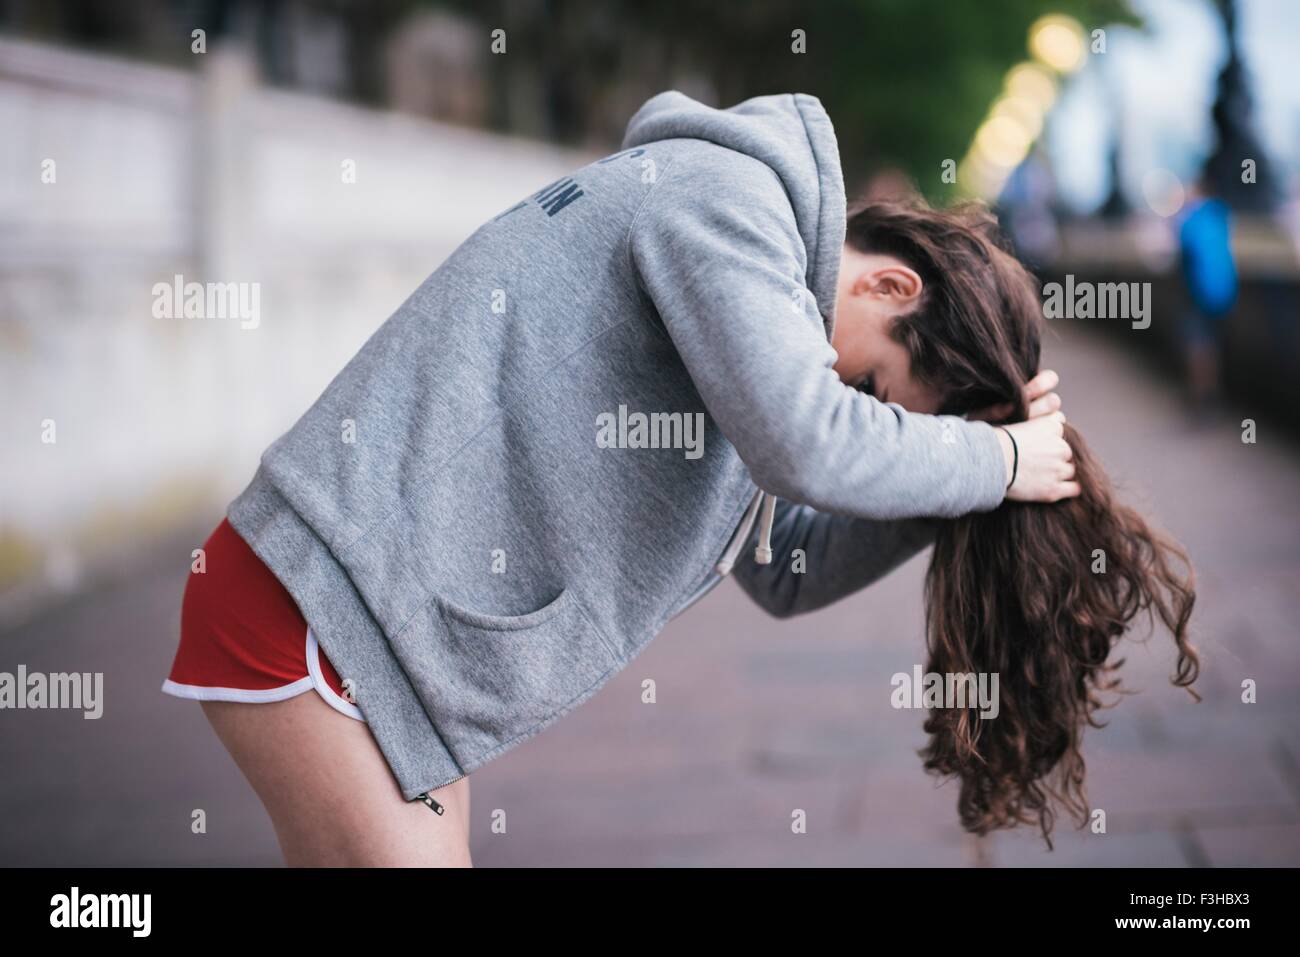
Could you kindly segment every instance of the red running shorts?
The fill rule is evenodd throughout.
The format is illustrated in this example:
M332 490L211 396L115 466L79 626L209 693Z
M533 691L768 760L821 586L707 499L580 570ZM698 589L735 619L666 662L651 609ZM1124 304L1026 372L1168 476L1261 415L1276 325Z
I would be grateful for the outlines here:
M283 700L313 689L334 709L363 722L362 712L347 697L343 684L290 594L224 518L204 544L204 572L190 572L182 602L180 643L170 673L161 688L166 693L188 699L259 703Z

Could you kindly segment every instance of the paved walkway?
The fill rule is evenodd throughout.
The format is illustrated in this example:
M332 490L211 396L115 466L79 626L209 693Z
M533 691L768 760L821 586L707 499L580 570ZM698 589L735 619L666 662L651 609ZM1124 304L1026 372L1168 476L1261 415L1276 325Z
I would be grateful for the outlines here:
M920 768L921 713L890 708L888 677L922 661L921 559L866 592L818 614L782 622L769 619L728 582L676 622L592 700L547 731L473 775L473 850L478 865L1300 865L1300 454L1262 425L1257 445L1244 445L1233 422L1195 433L1186 428L1171 389L1124 353L1068 330L1048 347L1048 363L1062 372L1068 412L1133 500L1149 511L1190 548L1198 570L1197 640L1204 657L1201 704L1169 685L1173 643L1163 634L1128 648L1127 683L1142 692L1120 703L1106 730L1087 734L1089 798L1108 813L1107 835L1058 829L1057 850L1049 854L1029 831L973 840L956 823L954 786L937 786ZM65 712L0 712L0 864L274 864L280 860L269 822L193 703L163 697L157 687L171 660L186 558L154 556L129 572L124 584L85 596L0 641L0 669L103 670L112 695L99 722ZM1258 704L1240 703L1240 684L1247 677L1258 682ZM657 683L658 704L640 703L640 684L647 676ZM193 808L207 811L207 834L189 832ZM794 809L807 812L807 834L790 833ZM495 809L506 811L507 834L490 832Z

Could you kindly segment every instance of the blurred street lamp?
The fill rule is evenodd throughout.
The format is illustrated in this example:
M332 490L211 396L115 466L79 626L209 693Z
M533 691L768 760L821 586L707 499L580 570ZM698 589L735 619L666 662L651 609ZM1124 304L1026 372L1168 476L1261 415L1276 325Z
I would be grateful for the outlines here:
M1052 73L1037 63L1026 61L1018 64L1009 70L1004 81L1004 89L1007 96L1028 100L1038 106L1041 111L1045 113L1055 101L1057 90L1056 81Z
M991 118L1004 117L1025 131L1028 140L1032 142L1042 131L1045 111L1038 103L1016 95L1004 95L995 102L990 113Z
M991 161L995 166L1010 169L1024 159L1033 140L1033 133L1021 123L1007 115L994 115L985 120L977 132L973 146L975 151Z
M1009 70L1004 80L1003 91L978 129L966 155L958 166L959 188L967 194L992 200L999 194L1012 172L1027 156L1042 131L1047 113L1057 98L1058 77L1077 70L1086 59L1086 40L1082 25L1074 18L1059 14L1048 14L1035 21L1028 31L1028 49L1034 59L1019 63Z
M1204 164L1203 177L1223 199L1237 209L1265 213L1274 209L1278 196L1277 182L1272 164L1255 130L1253 122L1253 101L1246 69L1240 47L1236 3L1232 0L1217 0L1216 7L1222 20L1228 56L1218 78L1216 95L1211 114L1217 138L1216 147ZM1248 180L1243 174L1243 164L1252 161L1254 175Z
M1083 64L1086 54L1085 33L1080 23L1072 17L1059 14L1049 14L1040 18L1030 26L1028 44L1031 54L1038 60L1059 73L1064 74L1077 70Z

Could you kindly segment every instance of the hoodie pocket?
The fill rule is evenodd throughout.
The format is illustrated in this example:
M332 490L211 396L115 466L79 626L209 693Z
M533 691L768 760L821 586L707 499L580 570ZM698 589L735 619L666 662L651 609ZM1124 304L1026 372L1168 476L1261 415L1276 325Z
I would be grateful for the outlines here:
M422 703L450 751L466 772L478 767L497 752L528 737L587 699L617 669L618 661L571 591L565 588L545 606L521 616L486 615L437 596L390 643Z

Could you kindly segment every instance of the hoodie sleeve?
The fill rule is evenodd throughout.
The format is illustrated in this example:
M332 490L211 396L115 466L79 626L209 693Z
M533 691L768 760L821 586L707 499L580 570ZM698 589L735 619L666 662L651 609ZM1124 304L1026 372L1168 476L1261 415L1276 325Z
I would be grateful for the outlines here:
M813 294L805 288L806 253L790 203L775 173L762 162L735 151L711 148L679 155L659 177L629 229L630 254L641 287L652 302L713 419L747 465L757 486L776 496L823 511L870 519L958 515L997 508L1004 495L1005 463L993 427L957 417L911 414L895 403L885 404L843 383L832 368L836 355L827 340Z
M872 584L933 543L937 520L920 518L876 521L822 513L806 506L778 500L772 534L773 561L765 566L754 562L740 562L732 573L748 596L772 616L785 618L819 609Z

